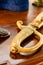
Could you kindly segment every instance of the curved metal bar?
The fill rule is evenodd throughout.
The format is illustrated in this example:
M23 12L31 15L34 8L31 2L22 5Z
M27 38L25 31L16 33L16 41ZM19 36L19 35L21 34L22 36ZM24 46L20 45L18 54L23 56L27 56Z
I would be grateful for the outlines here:
M11 52L13 53L17 53L20 52L18 53L23 52L32 52L36 50L42 46L43 42L43 35L34 29L34 28L30 26L28 27L27 27L23 29L21 30L23 31L21 31L16 35L11 44ZM34 46L29 48L24 48L20 46L21 42L26 38L32 34L33 33L40 37L40 41Z
M32 31L30 27L27 27L23 29L13 39L10 45L10 50L11 52L15 53L16 51L18 52L20 50L18 49L19 48L19 46L24 39L25 39L33 33L33 30ZM18 51L17 51L18 50Z
M28 24L28 26L22 25L24 23L22 21L18 21L17 24L18 28L22 30L13 38L13 39L10 45L10 51L13 53L21 53L19 52L27 53L25 52L29 53L27 52L33 52L40 48L43 44L43 35L35 29L38 27L39 29L42 25L43 27L43 19L41 22L42 15L43 17L43 11L40 15L39 13L39 17L38 15L35 20ZM32 34L33 34L33 33L37 35L38 37L39 35L40 40L35 46L28 48L24 48L20 46L21 42ZM37 22L38 21L40 22ZM35 26L35 27L34 28L34 26Z
M40 48L43 44L43 35L37 31L33 29L34 30L34 34L35 34L40 37L40 41L34 46L29 48L24 48L19 45L18 46L18 52L33 52Z

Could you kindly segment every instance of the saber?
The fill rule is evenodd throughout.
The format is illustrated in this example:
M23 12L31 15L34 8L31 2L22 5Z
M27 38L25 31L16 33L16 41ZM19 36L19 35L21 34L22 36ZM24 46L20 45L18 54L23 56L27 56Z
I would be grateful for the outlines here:
M21 24L23 24L23 22L21 21L17 21L17 25L20 30L21 28L21 30L13 39L10 45L10 51L13 53L22 53L20 52L25 53L33 52L40 48L43 44L43 35L39 32L35 29L37 29L41 28L43 25L43 12L41 12L35 19L26 26ZM38 43L36 45L29 48L25 48L20 46L21 42L24 40L32 34L33 34L33 33L39 37L40 39Z

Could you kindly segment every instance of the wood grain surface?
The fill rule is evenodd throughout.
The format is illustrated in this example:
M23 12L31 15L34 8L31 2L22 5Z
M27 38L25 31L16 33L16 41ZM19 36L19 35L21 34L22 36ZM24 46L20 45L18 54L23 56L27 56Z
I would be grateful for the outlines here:
M18 54L14 54L10 53L10 43L13 38L19 31L19 30L16 25L16 23L18 20L22 20L24 23L26 25L34 19L39 13L43 11L43 8L41 7L36 7L32 6L31 1L31 0L29 2L29 10L27 11L17 12L6 10L0 10L0 27L2 27L10 31L10 37L8 38L0 38L0 62L2 62L8 60L9 61L11 65L43 65L43 46L36 52L35 53L31 55L25 56ZM34 38L34 35L33 35L31 36L29 36L31 37L26 39L26 41L25 39L23 43L27 43L31 38L32 41L32 39L36 42L32 44L36 44L38 42L37 39ZM41 32L43 35L43 27L38 31Z

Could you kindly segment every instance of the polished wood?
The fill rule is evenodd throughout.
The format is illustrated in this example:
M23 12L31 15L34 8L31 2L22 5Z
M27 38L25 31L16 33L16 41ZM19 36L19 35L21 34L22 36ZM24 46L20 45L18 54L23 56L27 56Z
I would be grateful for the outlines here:
M2 27L9 30L10 32L10 37L8 38L0 38L0 62L2 62L7 60L13 65L17 65L15 64L20 65L43 65L43 46L36 52L34 54L25 56L18 54L14 54L10 53L10 43L13 37L17 34L19 30L16 25L16 22L19 20L23 20L24 24L26 25L34 19L39 13L43 11L43 8L41 7L36 7L32 6L31 2L33 1L30 0L29 3L30 1L29 6L29 10L27 11L17 12L6 10L0 10L0 27ZM43 26L39 31L43 34ZM29 41L29 37L28 39L27 39L22 43L27 43L27 41ZM36 42L32 44L36 44L38 42L35 38L34 41ZM33 39L34 35L30 37L30 39Z

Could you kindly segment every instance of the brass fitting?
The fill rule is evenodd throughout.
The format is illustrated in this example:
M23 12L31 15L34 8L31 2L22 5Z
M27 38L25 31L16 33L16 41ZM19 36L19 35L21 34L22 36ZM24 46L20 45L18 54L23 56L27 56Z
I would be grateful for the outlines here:
M43 12L41 13L31 22L26 26L21 24L23 24L23 22L21 21L17 21L17 25L20 30L21 28L21 30L13 39L10 45L10 51L13 53L21 53L19 52L27 53L35 51L40 48L43 44L43 35L35 29L39 28L38 29L43 26L43 21L42 16L43 18ZM32 34L33 34L33 33L37 35L38 37L39 35L40 40L35 46L28 48L24 48L20 46L21 42Z

